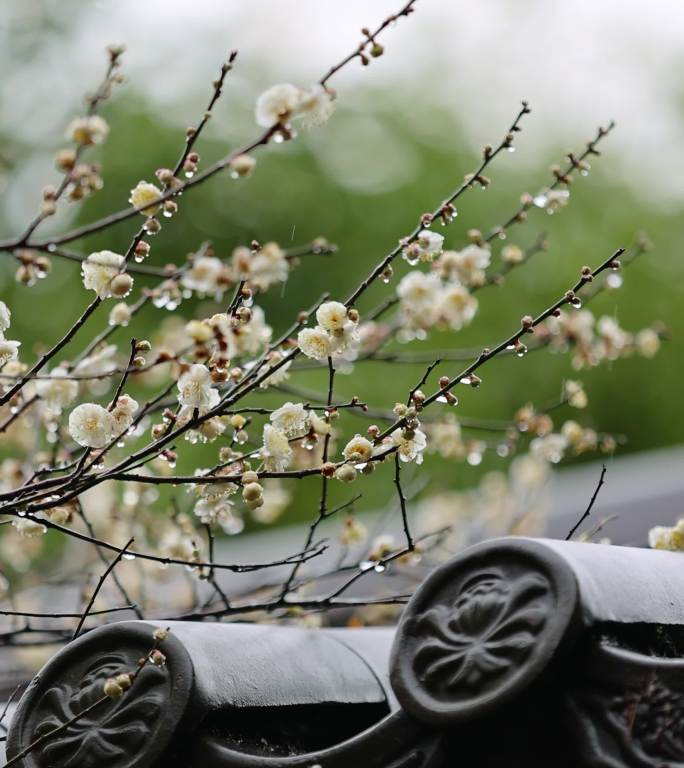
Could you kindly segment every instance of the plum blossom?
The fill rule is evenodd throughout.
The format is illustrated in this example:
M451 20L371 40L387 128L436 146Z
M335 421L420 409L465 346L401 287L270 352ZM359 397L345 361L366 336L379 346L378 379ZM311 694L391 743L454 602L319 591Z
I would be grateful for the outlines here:
M306 328L301 330L297 337L297 343L302 353L308 357L315 359L322 360L332 355L332 344L331 339L327 332L320 325L312 329Z
M64 368L55 368L50 374L49 378L39 379L36 383L37 393L51 410L59 414L64 408L72 403L78 395L78 382L68 378L68 371Z
M664 526L657 526L649 530L648 536L649 546L655 549L660 549L674 551L680 551L684 550L684 519L680 519L675 526L670 527Z
M278 124L286 125L291 118L301 117L305 127L313 127L328 121L334 110L334 103L332 99L332 95L324 86L317 84L308 89L301 89L291 84L285 83L272 86L260 95L257 100L255 110L255 117L257 124L265 128L269 128Z
M444 280L457 280L468 286L481 286L485 280L485 269L490 265L491 255L489 248L471 244L459 251L444 251L435 266Z
M127 326L131 319L132 315L132 309L124 302L119 302L114 305L110 311L108 320L109 326L119 326L123 327Z
M640 355L647 358L651 358L655 356L660 348L661 343L659 334L654 330L650 328L645 328L637 333L635 341L637 349Z
M406 462L410 462L415 461L416 464L422 464L423 460L423 452L427 444L427 439L425 433L419 429L409 430L397 429L392 432L391 436L394 443L397 447L398 454L401 461Z
M292 455L292 449L285 434L271 424L266 424L263 429L263 445L261 450L261 454L266 470L272 472L281 472L285 470L291 461Z
M11 312L5 302L0 300L0 333L4 333L5 331L9 329L11 321Z
M228 355L234 357L249 354L255 354L261 350L270 342L272 335L272 328L265 321L265 315L262 308L256 305L251 308L251 315L248 321L237 326L231 326L225 335L228 342ZM227 321L227 316L223 316Z
M402 256L409 264L414 265L421 261L428 262L441 253L444 240L444 236L428 229L424 229L418 234L417 238L407 245L402 252Z
M408 327L427 329L434 325L437 317L437 307L442 288L441 282L437 273L426 273L416 270L409 273L402 278L397 287L397 294L400 300L400 308L405 323Z
M289 273L289 265L285 253L276 242L269 242L260 247L256 252L244 246L240 246L233 251L232 260L233 280L245 280L260 290L265 291L273 284L286 281Z
M131 426L139 406L138 402L126 394L119 396L111 412L114 430L114 434L120 435L127 431Z
M111 441L114 431L114 423L112 415L106 408L94 403L84 403L77 406L69 415L68 427L71 437L81 446L91 448L103 448Z
M217 258L212 256L200 255L195 258L189 270L184 273L180 281L184 287L197 293L201 296L216 295L221 295L223 288L220 279L224 273L224 264Z
M347 461L358 462L366 462L373 456L373 444L366 438L357 433L346 445L343 451L343 456Z
M43 524L36 521L25 518L19 518L12 521L12 524L15 528L21 537L29 539L38 537L44 535L47 531L47 527Z
M152 183L142 180L130 191L129 203L136 208L140 209L140 213L147 216L154 216L159 208L157 202L162 195L161 190Z
M4 339L3 334L0 333L0 368L12 360L16 360L18 356L18 349L22 342Z
M542 437L538 437L533 439L530 444L530 453L536 457L552 463L559 463L563 457L568 444L567 438L563 434L551 433Z
M452 330L458 330L471 323L477 311L478 303L476 298L471 295L465 287L457 283L453 283L445 288L441 294L439 300L438 311L440 316Z
M286 402L285 404L273 412L270 416L271 423L287 437L291 439L302 435L308 428L309 413L301 403Z
M300 99L297 113L302 119L302 123L306 129L319 126L328 121L335 109L335 103L330 92L323 86L319 84L315 84L300 94Z
M287 123L301 104L301 91L296 86L286 83L271 86L258 97L255 109L255 120L258 125L265 128L269 128L279 123Z
M340 302L334 301L329 301L322 304L316 311L316 319L320 327L327 331L337 331L343 329L347 319L347 307Z
M193 409L205 410L214 407L218 402L219 394L212 386L211 372L204 364L192 364L188 370L180 376L177 386L179 391L178 398L180 404Z
M98 144L104 141L109 131L109 127L106 121L101 117L97 115L75 117L69 124L66 131L66 137L80 145Z
M113 279L120 274L125 265L125 260L123 256L108 250L91 253L82 264L82 275L85 288L96 292L100 299L105 299L111 295L110 287Z

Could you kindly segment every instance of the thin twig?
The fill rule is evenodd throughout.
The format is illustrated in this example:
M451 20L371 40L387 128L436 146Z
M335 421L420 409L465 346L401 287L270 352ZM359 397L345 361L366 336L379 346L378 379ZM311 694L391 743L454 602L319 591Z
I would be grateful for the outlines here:
M590 515L595 502L601 489L604 484L604 480L607 470L606 465L603 465L601 471L599 480L587 507L578 521L570 530L564 540L570 540L581 525Z

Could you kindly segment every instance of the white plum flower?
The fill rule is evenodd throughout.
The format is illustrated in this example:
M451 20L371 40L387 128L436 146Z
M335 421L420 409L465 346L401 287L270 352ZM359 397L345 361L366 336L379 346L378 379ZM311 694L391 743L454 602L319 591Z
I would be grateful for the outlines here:
M49 378L39 379L36 383L37 393L51 410L58 413L64 408L72 403L76 398L78 394L78 382L68 378L68 373L66 369L62 368L56 368L50 373Z
M559 463L563 457L569 441L565 435L556 433L551 433L542 437L538 437L532 440L530 444L530 453L537 458L542 459L551 463Z
M315 85L301 93L297 113L302 119L302 124L307 128L318 126L326 122L334 112L335 106L331 93L323 86L319 84Z
M85 288L95 291L100 299L104 299L111 295L110 288L112 280L121 272L125 265L125 260L123 256L108 250L91 253L82 264L82 275Z
M650 529L648 535L649 547L656 549L660 549L674 551L679 551L684 550L684 519L680 519L674 527L658 526Z
M501 258L503 262L512 265L517 265L523 262L525 255L522 249L518 245L510 244L501 249Z
M263 459L266 470L272 472L282 472L289 464L292 458L292 449L285 434L271 424L265 424L263 431L263 445L261 451L261 456Z
M244 271L239 275L254 285L261 291L266 291L275 283L284 283L287 279L291 267L285 257L285 251L276 243L266 243L254 254L246 248L234 250L242 252L239 259L234 251L233 262L237 270L241 267ZM248 251L246 259L243 251Z
M588 403L588 398L581 382L570 380L564 382L564 397L570 406L578 409L582 409L586 407Z
M271 386L276 386L289 378L289 369L292 363L290 359L275 370L260 383L260 388L265 389ZM275 368L283 359L283 353L274 350L269 356L269 362L267 370Z
M418 429L407 431L401 428L394 430L391 435L393 441L397 448L398 454L401 461L408 462L415 461L417 465L423 463L423 452L427 444L427 439L425 433Z
M251 316L248 322L229 328L227 339L229 346L228 353L230 357L248 354L255 354L271 341L272 329L265 321L265 314L262 308L256 305L251 308Z
M297 341L299 348L304 355L311 358L321 360L325 359L331 355L333 350L330 335L322 328L318 326L312 329L306 328L301 330L297 337Z
M116 368L116 359L117 349L116 345L111 344L103 347L97 351L83 359L74 369L79 375L86 376L103 376L109 373Z
M7 306L4 301L0 301L0 333L4 333L10 327L11 319L11 312Z
M327 331L334 331L341 330L347 321L347 307L340 302L334 301L329 301L322 304L316 311L316 318L318 325Z
M0 368L12 360L16 360L18 356L18 349L21 344L21 342L13 340L5 340L1 332L0 335Z
M272 86L259 96L256 103L255 118L258 125L265 128L269 128L279 123L286 124L299 107L302 99L302 93L300 89L293 85L285 83Z
M511 479L516 487L526 493L532 490L537 490L544 487L549 479L549 467L547 462L541 458L528 453L515 457L511 463L510 472L509 472Z
M194 291L201 295L215 295L221 293L221 286L219 280L224 271L224 265L217 257L202 255L195 258L189 270L182 275L181 282L184 287Z
M288 438L294 438L303 434L308 428L309 414L301 402L296 404L287 401L285 404L273 412L270 416L270 422Z
M459 251L445 251L437 262L437 266L444 280L458 280L465 285L474 286L483 285L485 278L484 270L490 265L491 255L489 248L471 244Z
M75 408L69 415L68 429L71 436L80 446L92 448L104 448L110 441L114 432L114 423L111 413L103 407L94 403L83 403Z
M397 287L397 294L401 301L401 308L405 321L411 326L423 328L430 328L436 322L438 301L442 290L442 285L437 273L425 273L417 270L409 273L402 278Z
M635 341L637 349L640 355L647 358L653 358L659 350L661 344L660 337L656 331L650 328L645 328L637 333Z
M162 195L161 190L152 183L142 180L130 191L129 203L139 210L140 208L140 213L147 216L154 216L159 208L157 202Z
M218 523L222 525L228 520L232 519L232 509L233 503L229 498L230 492L221 492L217 491L202 496L195 504L194 511L195 515L199 518L200 522L206 525L212 525ZM220 486L226 486L230 484L221 483ZM212 486L204 486L204 488L209 488Z
M331 425L326 419L319 417L313 410L309 414L309 421L311 428L316 435L325 435L331 433Z
M180 404L192 408L207 409L216 404L215 399L218 393L212 387L211 373L205 365L199 364L192 364L188 370L180 376L177 386L179 391L178 398Z
M465 287L457 283L453 283L445 287L439 299L438 310L439 315L448 325L453 330L459 330L470 323L473 319L477 311L478 303L476 298L472 296Z
M97 115L93 115L74 118L67 128L66 137L78 144L86 145L93 144L97 144L103 142L109 131L109 126L103 118Z
M255 117L257 124L265 128L269 128L278 124L286 125L293 118L301 118L304 126L308 128L316 126L328 121L334 110L333 94L320 84L316 84L307 89L302 89L290 84L285 83L272 86L258 97L255 110Z
M330 332L331 344L331 350L333 357L355 358L356 352L360 344L360 335L357 322L348 319L341 328Z
M624 348L629 345L631 339L631 335L622 329L613 316L602 316L597 323L597 332L601 339L605 347L606 355L609 359L615 359Z
M139 406L138 402L126 394L119 396L111 412L115 434L120 435L127 431L131 426L136 412Z
M196 429L192 429L186 432L185 439L192 444L200 442L205 443L212 442L225 433L227 427L223 419L217 416L203 421L198 425ZM218 404L218 392L217 395L216 404Z
M441 253L444 240L444 236L428 229L424 229L418 234L417 238L407 245L404 249L402 255L405 260L410 264L414 265L420 261L432 261L434 257Z
M124 327L128 325L132 316L132 309L124 302L119 302L113 306L109 314L108 322L110 326L119 326Z
M47 532L47 527L43 524L36 521L25 518L19 518L12 521L12 524L15 528L21 537L29 539L41 536Z
M345 459L356 463L366 462L373 456L373 444L366 438L357 433L346 445L342 452Z

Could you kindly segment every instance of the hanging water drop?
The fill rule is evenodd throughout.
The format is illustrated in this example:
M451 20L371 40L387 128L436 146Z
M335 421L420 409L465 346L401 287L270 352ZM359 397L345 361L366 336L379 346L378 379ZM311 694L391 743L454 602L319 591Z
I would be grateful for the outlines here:
M478 466L482 461L482 454L478 451L471 451L467 456L467 463L471 466Z

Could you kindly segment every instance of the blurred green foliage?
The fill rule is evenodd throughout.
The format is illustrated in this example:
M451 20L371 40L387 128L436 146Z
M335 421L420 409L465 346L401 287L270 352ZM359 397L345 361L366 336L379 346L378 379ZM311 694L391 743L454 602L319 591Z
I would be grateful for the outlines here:
M336 256L306 258L284 286L259 299L276 334L289 324L298 310L310 305L325 290L342 299L415 222L421 213L432 208L478 164L478 152L464 145L458 124L447 114L425 106L435 141L419 130L390 97L371 93L357 109L340 108L329 125L283 146L272 146L259 153L257 172L245 181L219 176L180 198L180 213L152 241L150 263L159 265L178 260L209 238L219 256L228 257L235 246L257 240L299 245L321 234L340 246ZM680 384L684 322L680 215L639 201L629 187L615 177L609 137L588 178L576 179L569 207L552 217L534 209L527 223L512 230L507 242L528 245L543 231L549 234L549 250L512 274L503 285L479 292L480 312L473 326L458 333L438 333L405 349L453 348L492 345L511 333L524 313L537 314L575 281L583 264L596 265L618 246L630 246L639 230L647 231L655 248L627 269L622 289L600 296L591 307L597 314L614 314L625 328L633 331L662 319L673 334L654 361L636 357L576 374L567 356L539 352L520 360L512 356L489 364L482 371L483 385L477 390L463 389L457 413L504 419L525 402L548 403L559 395L562 378L579 378L586 386L590 403L586 411L571 413L583 423L628 438L622 451L636 451L680 442L683 411ZM75 223L84 223L124 206L130 188L141 178L152 179L155 168L172 165L182 145L183 129L152 113L130 93L109 105L105 112L112 129L108 142L95 152L104 167L105 188L80 208ZM11 282L12 265L5 263L3 297L14 310L13 332L24 341L23 358L56 340L89 300L80 281L76 264L55 262L52 275L30 290ZM549 163L562 161L564 147L521 164L517 155L504 154L490 169L491 187L485 192L473 189L461 199L458 219L445 231L447 247L461 247L471 226L488 231L515 211L521 192L536 192L550 182ZM337 378L337 399L357 394L372 405L391 407L419 377L425 367L366 363ZM378 152L364 159L371 173L387 165L405 170L397 182L364 189L351 175L341 184L347 152L358 162L359 124L371 115L386 141L377 142ZM479 468L432 459L430 490L470 486L488 469L505 467L506 461L490 454ZM230 116L224 112L199 145L203 166L235 146L237 132L230 128ZM123 252L140 221L134 219L73 245L84 253L105 248ZM387 466L363 484L363 508L379 507L393 499ZM300 482L289 520L310 518L316 502L318 484ZM150 307L127 331L139 338L152 335L169 313ZM377 285L363 300L361 310L375 306L397 282L407 265L399 261L393 286ZM208 467L216 454L216 445L194 448L182 444L179 471L195 468L186 455L202 450ZM300 385L324 391L326 371L300 373ZM365 425L349 414L340 422L348 436ZM203 315L214 310L206 304L182 306L184 311ZM494 141L503 127L494 126L484 140ZM103 311L91 326L99 330L107 320ZM119 331L117 337L124 347L128 333ZM341 499L353 489L335 488ZM266 394L259 402L275 403L273 395ZM84 338L69 349L72 354L85 342ZM449 364L443 372L457 372L456 364ZM577 149L588 136L578 136ZM495 254L504 243L495 242Z

